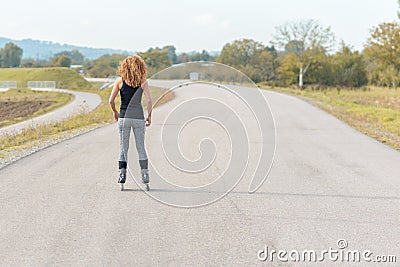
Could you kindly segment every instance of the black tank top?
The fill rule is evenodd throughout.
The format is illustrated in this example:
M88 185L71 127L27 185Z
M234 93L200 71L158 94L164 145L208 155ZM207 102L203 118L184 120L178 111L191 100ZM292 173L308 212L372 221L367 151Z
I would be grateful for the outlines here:
M143 91L141 86L134 88L130 86L123 81L123 84L120 90L121 100L120 113L119 117L121 118L144 119L144 117L143 108L141 104Z

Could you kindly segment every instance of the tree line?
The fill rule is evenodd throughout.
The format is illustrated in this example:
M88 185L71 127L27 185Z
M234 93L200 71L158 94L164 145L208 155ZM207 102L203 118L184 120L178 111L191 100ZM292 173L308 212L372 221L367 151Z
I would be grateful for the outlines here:
M346 87L359 87L368 84L398 88L400 81L400 24L396 22L384 22L373 28L364 48L361 52L355 50L349 45L342 42L339 48L333 53L335 41L334 35L329 27L324 27L314 20L306 20L290 23L286 23L277 27L269 46L252 39L243 39L235 40L224 45L219 56L212 56L206 51L176 54L176 48L172 45L168 45L161 48L150 48L146 51L138 53L147 63L150 75L174 64L196 61L215 61L229 65L238 69L255 81L271 85L287 86L296 84L300 87L307 85ZM0 67L69 67L73 65L82 65L81 71L91 77L106 77L115 74L119 64L127 55L115 54L102 56L94 60L87 60L78 50L64 51L56 54L49 60L38 61L33 59L22 60L22 49L12 43L7 43L4 48L0 48Z
M77 50L63 51L55 54L48 60L22 59L23 50L13 43L8 43L5 48L0 50L0 66L5 68L14 67L39 68L42 67L70 67L73 65L81 65L80 71L91 77L107 77L115 74L120 62L128 55L126 54L120 54L104 55L96 59L92 60L85 59L84 55ZM172 45L168 45L161 48L150 48L146 51L137 53L146 61L149 70L149 74L151 75L173 64L177 64L192 61L215 61L216 57L211 55L205 50L200 52L184 53L176 54L176 48Z
M270 46L266 46L261 43L251 39L236 40L225 45L216 61L233 66L245 73L255 82L261 82L271 85L278 85L285 86L296 84L300 87L309 84L325 86L348 87L360 87L368 83L383 86L397 87L400 83L400 26L397 22L382 23L372 29L371 34L362 52L356 51L342 41L337 51L332 54L335 38L329 27L325 28L312 20L307 20L294 23L288 23L278 26Z

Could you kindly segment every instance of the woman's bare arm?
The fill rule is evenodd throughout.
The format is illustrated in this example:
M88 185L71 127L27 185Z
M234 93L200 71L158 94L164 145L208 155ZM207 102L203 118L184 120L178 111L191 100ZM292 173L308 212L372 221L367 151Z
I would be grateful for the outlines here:
M148 114L148 116L146 120L146 126L150 126L151 122L152 106L152 101L149 88L148 86L148 82L146 81L142 86L142 88L146 98L146 102Z
M120 76L115 82L113 88L113 89L110 96L109 101L110 108L111 108L113 112L113 116L115 121L118 121L119 114L117 110L116 109L115 104L115 100L116 96L117 96L122 84L122 79Z

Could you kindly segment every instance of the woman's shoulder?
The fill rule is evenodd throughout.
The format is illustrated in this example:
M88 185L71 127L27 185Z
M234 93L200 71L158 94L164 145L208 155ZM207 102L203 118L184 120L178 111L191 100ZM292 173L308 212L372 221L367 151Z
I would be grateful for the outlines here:
M148 86L148 80L146 79L141 85L142 89L143 88Z
M122 84L123 86L123 81L122 77L118 77L117 79L116 77L115 84L120 85L118 86L121 90Z

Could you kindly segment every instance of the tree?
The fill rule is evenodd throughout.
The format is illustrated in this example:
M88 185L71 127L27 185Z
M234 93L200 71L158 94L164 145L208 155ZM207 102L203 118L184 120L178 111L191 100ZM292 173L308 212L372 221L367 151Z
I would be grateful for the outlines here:
M92 61L87 61L84 65L84 69L88 74L91 77L103 78L115 75L120 63L126 56L127 55L114 54L112 55L104 55Z
M172 65L172 61L168 58L168 51L157 48L151 48L146 51L147 52L142 52L138 53L139 57L140 55L146 63L148 70L149 76L150 76Z
M280 80L284 81L285 85L289 85L294 84L298 82L298 75L299 71L298 64L298 57L293 53L287 53L289 54L285 54L281 55L278 59L279 65L278 72L278 76Z
M285 49L285 52L294 54L297 58L297 62L299 70L298 81L301 88L303 85L303 78L311 64L313 56L321 51L328 51L334 43L334 36L330 28L324 28L315 21L313 20L308 20L295 23L286 23L277 27L276 28L276 33L274 36L273 44L280 48Z
M59 56L64 55L70 58L71 60L71 64L74 65L80 65L84 63L84 58L83 54L78 51L79 50L73 49L75 50L67 51L63 51L55 54L54 57L58 57Z
M357 51L352 51L350 47L342 43L341 48L335 55L331 56L332 68L333 68L332 72L332 83L335 85L351 87L359 87L365 85L367 82L366 62L364 60L362 55Z
M258 50L252 58L249 63L255 71L259 74L259 78L255 80L264 81L271 81L277 79L278 74L277 71L278 66L277 61L277 53L276 49L272 46L273 47L266 47L263 49Z
M1 59L0 64L1 62L1 67L11 68L20 66L21 60L23 54L23 50L18 46L13 43L9 42L11 43L7 43L3 49L1 49L0 57Z
M242 39L240 40L236 40L230 43L225 44L222 49L221 54L217 60L222 63L236 67L240 68L249 64L251 60L256 54L259 50L263 50L264 46L259 42L255 41L251 39Z
M376 77L384 77L385 80L391 79L391 82L385 82L385 85L396 84L398 79L397 77L400 72L400 24L393 22L389 23L381 23L371 31L371 36L368 40L364 50L364 54L369 64L369 70L375 74L369 75Z
M71 65L71 58L65 55L62 54L56 57L53 57L52 61L51 59L52 65L52 66L57 67L68 67L68 69Z
M225 44L217 61L234 67L240 70L250 77L254 82L268 81L276 77L277 71L277 61L276 63L277 53L275 48L265 47L262 43L249 39L242 39L240 40L236 40L230 43Z
M302 81L305 84L321 84L328 85L330 84L331 68L328 58L323 50L314 50L312 56L307 55L309 54L304 55L309 57L308 66L306 70L307 74ZM279 55L278 62L279 60L278 75L279 79L286 85L290 85L295 84L299 82L299 76L300 68L298 60L298 55L294 53L283 53Z
M392 87L396 90L400 83L400 72L392 66L389 67L379 72L379 76L378 76L380 81L380 85L391 87Z
M167 52L167 56L172 63L175 64L177 63L177 61L176 48L172 45L167 45L169 46L164 46L161 50L165 51Z

